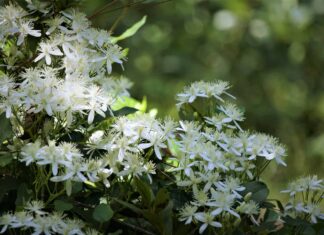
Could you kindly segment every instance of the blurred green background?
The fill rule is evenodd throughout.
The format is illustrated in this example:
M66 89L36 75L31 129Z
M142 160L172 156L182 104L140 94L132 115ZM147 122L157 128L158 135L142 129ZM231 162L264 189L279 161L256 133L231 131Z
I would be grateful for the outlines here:
M314 174L324 177L324 38L324 0L175 0L158 4L159 0L119 0L115 1L95 0L84 0L83 8L89 16L99 9L107 9L103 14L91 17L95 25L110 30L113 23L114 34L118 35L145 15L149 16L147 23L135 36L122 42L122 46L129 47L130 51L124 74L135 83L131 94L139 100L147 96L149 108L158 107L158 117L169 115L177 118L174 95L192 81L221 79L229 81L233 86L231 93L237 97L239 105L245 108L246 120L243 125L245 128L268 133L279 138L287 147L289 156L287 158L288 167L278 167L274 164L269 167L265 177L273 188L272 195L278 197L278 191L284 187L286 183L298 176Z

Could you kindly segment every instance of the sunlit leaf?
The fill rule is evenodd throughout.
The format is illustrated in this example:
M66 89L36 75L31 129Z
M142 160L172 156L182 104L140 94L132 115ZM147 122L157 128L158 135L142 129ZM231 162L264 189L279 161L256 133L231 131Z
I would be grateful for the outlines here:
M147 17L145 15L141 20L136 23L128 29L122 34L121 35L116 37L112 37L112 42L114 43L127 38L132 36L145 24L146 20Z

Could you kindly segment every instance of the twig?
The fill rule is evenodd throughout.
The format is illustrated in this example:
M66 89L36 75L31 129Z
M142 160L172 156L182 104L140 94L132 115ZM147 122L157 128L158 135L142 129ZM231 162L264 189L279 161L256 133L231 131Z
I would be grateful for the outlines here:
M112 0L112 1L103 6L96 10L95 11L95 12L87 18L90 20L99 15L101 14L99 13L101 13L114 4L117 3L118 0Z
M122 19L126 14L128 10L128 7L125 7L122 12L118 17L114 23L109 30L110 33L112 33Z
M129 227L133 229L134 230L141 232L145 234L152 235L156 235L156 234L151 232L139 227L128 223L123 221L121 221L117 219L112 219L115 221L119 223Z

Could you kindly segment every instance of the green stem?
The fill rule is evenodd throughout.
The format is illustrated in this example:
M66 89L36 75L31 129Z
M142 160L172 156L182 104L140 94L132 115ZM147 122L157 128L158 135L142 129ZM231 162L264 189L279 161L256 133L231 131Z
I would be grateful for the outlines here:
M65 193L65 189L63 188L62 190L55 194L50 195L49 199L46 201L45 206L46 208L48 205L48 204L58 197Z

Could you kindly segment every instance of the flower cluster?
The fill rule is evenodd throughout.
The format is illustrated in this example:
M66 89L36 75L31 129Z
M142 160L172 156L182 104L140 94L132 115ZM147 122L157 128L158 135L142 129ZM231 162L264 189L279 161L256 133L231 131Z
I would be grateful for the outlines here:
M81 220L75 219L71 219L67 218L63 213L57 212L52 213L48 213L43 210L44 206L43 202L39 201L32 201L27 203L24 211L14 213L14 214L7 213L0 216L0 224L2 227L0 234L7 233L9 229L26 230L29 234L39 235L43 234L47 235L54 234L60 234L83 235L99 235L100 233L95 230L90 228L86 228L85 224Z
M19 6L14 4L10 4L0 8L0 38L2 41L5 37L12 36L17 36L17 44L18 46L22 44L28 35L35 37L41 37L41 31L34 28L34 23L35 19L28 17L29 13Z
M180 212L180 219L190 224L192 220L203 222L200 228L200 234L204 231L208 225L216 227L221 227L221 223L215 222L225 215L240 218L239 213L248 214L253 222L257 223L253 215L258 213L259 206L253 201L244 202L242 199L242 191L246 190L242 184L248 180L254 180L258 178L257 166L257 159L261 159L265 162L273 160L282 165L286 165L282 159L285 155L285 148L279 144L277 139L263 134L246 132L241 129L237 122L244 120L242 112L238 110L234 104L224 102L223 94L232 97L228 92L224 93L228 87L227 83L223 82L210 83L202 82L198 82L179 95L179 97L192 97L187 101L190 103L194 101L194 97L198 96L206 99L211 98L226 104L220 104L213 116L204 118L205 123L191 122L181 121L178 130L180 134L180 138L174 141L180 151L175 158L178 164L177 167L169 169L172 172L178 172L179 176L177 183L178 186L187 188L193 192L193 200ZM218 96L207 91L208 87L213 87Z
M310 222L315 224L319 221L317 219L324 220L324 214L321 210L320 204L324 197L324 189L323 180L318 178L317 176L308 176L289 183L288 189L281 191L283 193L288 193L290 197L289 203L285 207L285 214L297 218L295 217L305 218L309 218Z
M228 83L229 82L221 81L210 83L202 81L201 81L199 82L195 82L190 85L191 86L185 87L185 88L183 92L178 94L177 97L177 102L178 100L177 106L180 107L184 104L187 103L193 103L198 97L205 98L214 98L220 101L224 101L221 95L225 94L229 96L230 97L234 98L233 96L228 93L227 92L227 91L230 87Z
M47 26L46 33L39 29L33 29L33 19L30 14L18 6L10 4L0 9L0 30L2 38L11 38L15 40L18 35L17 46L22 45L27 34L39 37L44 34L48 35L48 39L41 41L38 45L38 53L32 58L34 62L38 62L37 67L33 68L28 68L23 72L14 76L5 74L0 75L1 90L0 95L0 112L5 110L7 119L15 114L24 113L35 113L46 112L46 114L66 121L66 125L70 126L76 115L88 114L88 123L93 123L95 113L105 117L110 107L118 97L128 95L127 89L132 85L124 79L116 80L106 74L112 73L112 63L122 64L122 60L125 59L125 54L118 45L112 42L110 36L107 31L91 28L90 23L84 14L74 10L64 12L44 22ZM7 66L8 72L14 71L15 67Z

